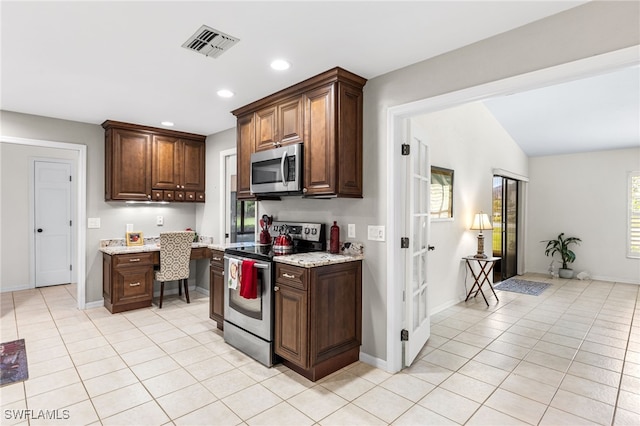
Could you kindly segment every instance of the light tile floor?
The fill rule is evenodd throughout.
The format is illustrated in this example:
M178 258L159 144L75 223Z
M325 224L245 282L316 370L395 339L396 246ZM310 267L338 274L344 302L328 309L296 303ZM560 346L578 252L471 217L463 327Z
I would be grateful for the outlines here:
M640 286L605 282L555 279L547 290L538 297L499 291L499 304L492 297L489 309L482 300L459 304L432 316L432 335L413 365L394 375L358 362L314 384L282 366L266 368L225 344L213 321L208 320L208 298L195 293L190 304L173 297L161 311L155 306L112 316L104 307L78 312L75 299L76 288L70 285L1 294L1 342L24 338L27 345L30 379L1 388L2 424L183 425L358 425L447 425L452 424L485 425L574 425L591 424L640 425ZM27 409L33 417L55 410L59 420L18 418ZM543 275L521 277L539 281L550 281Z

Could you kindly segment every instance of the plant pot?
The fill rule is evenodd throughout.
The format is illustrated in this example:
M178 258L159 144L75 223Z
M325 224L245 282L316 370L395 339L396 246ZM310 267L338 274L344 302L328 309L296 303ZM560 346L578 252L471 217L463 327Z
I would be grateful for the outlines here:
M572 269L568 269L560 268L559 271L559 277L562 278L569 279L573 277L573 271Z

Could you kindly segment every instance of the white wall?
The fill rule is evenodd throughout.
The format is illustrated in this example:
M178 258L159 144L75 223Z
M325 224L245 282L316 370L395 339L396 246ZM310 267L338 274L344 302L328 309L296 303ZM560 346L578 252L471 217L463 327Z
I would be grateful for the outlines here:
M576 272L587 271L596 279L640 284L640 259L626 258L627 228L627 181L629 171L640 171L640 148L544 157L535 157L529 159L529 225L526 251L528 271L547 273L551 259L543 254L545 245L539 241L554 238L560 233L581 238L583 242L578 246L571 246L576 255L576 261L569 266Z
M517 174L527 176L527 156L480 101L413 118L425 131L430 149L431 165L454 169L454 221L432 221L430 229L429 244L437 248L429 254L428 280L429 284L429 309L432 314L466 298L464 283L466 272L461 257L477 253L477 231L469 231L474 214L481 210L491 215L492 207L492 189L493 169L502 168ZM485 253L491 254L491 232L485 232ZM468 286L473 283L468 280Z

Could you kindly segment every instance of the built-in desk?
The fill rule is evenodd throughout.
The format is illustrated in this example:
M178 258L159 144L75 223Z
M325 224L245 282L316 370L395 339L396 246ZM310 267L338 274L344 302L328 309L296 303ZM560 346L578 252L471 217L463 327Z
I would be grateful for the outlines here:
M160 248L156 246L142 246L138 247L105 248L101 250L103 254L103 294L105 307L112 313L116 313L151 306L153 297L154 270L160 263ZM191 260L197 260L204 259L209 260L211 256L211 251L206 245L194 244L191 253Z

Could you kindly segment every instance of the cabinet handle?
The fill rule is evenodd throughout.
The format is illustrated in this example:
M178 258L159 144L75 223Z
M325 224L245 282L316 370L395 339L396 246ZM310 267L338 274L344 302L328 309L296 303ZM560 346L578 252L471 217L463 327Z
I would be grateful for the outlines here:
M214 262L215 261L218 261L223 260L219 257L213 257Z
M279 286L274 286L274 291L276 291L276 292L280 290Z
M130 262L140 262L141 260L140 258L137 258L133 259L129 259Z
M292 279L295 278L295 275L292 275L287 273L283 273L282 277L283 275L283 277Z
M142 284L139 282L135 282L137 283L131 283L129 284L131 288L132 287L140 286Z

